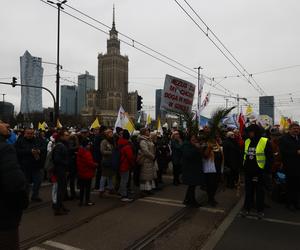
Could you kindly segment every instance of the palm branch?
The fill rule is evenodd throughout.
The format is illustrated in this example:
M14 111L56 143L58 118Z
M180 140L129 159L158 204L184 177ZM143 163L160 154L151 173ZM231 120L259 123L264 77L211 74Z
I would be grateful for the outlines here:
M217 136L222 134L222 121L235 107L236 106L229 108L219 108L214 111L209 122L210 132L210 136L208 136L212 139L215 139Z

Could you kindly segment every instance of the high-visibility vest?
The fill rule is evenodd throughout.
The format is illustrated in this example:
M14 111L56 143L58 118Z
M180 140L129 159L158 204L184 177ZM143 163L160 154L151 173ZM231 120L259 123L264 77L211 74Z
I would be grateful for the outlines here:
M268 139L269 138L261 137L256 147L256 160L259 167L259 168L264 169L266 161L266 157L264 152L265 150ZM250 146L251 140L248 138L245 142L244 159L244 163L246 159L246 158L248 154L249 144Z

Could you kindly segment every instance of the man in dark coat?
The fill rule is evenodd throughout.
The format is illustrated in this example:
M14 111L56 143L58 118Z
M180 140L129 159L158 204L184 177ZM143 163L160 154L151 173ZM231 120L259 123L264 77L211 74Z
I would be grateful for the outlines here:
M182 148L181 150L182 144L182 139L180 134L179 131L175 131L172 135L171 142L172 158L171 156L173 167L173 184L176 186L180 184L180 176L182 172L181 160L182 154Z
M254 196L257 211L257 215L259 219L264 218L264 193L266 177L271 173L271 167L273 160L273 155L272 148L268 139L262 136L262 131L261 127L255 124L251 124L247 129L248 134L248 138L245 142L244 155L244 159L245 183L245 197L244 208L241 214L244 216L249 214L250 210L254 204Z
M56 205L54 209L54 214L57 215L65 215L66 213L70 211L64 207L63 202L65 197L67 186L67 172L69 168L69 152L68 147L69 133L65 130L63 129L58 133L57 138L57 142L53 150L52 154L54 167L53 172L54 176L57 178L57 200Z
M28 182L33 184L32 191L31 200L37 202L42 202L41 198L39 196L39 192L42 180L43 172L42 174L43 162L43 157L46 153L46 146L42 142L42 141L37 138L35 138L34 134L34 130L30 128L26 128L24 132L24 136L19 137L15 145L20 165L25 174L26 178Z
M5 142L9 135L8 125L0 121L0 249L19 249L19 242L18 229L22 214L22 212L28 205L28 199L26 183L26 179L18 164L16 152L13 146L8 144Z
M236 183L238 182L239 174L239 172L243 165L242 156L243 155L240 149L240 147L235 138L235 136L233 132L229 131L226 135L226 138L223 143L224 163L227 173L225 173L227 178L227 187L230 188L234 188Z
M182 148L182 156L181 160L182 170L182 178L183 184L188 185L184 201L183 203L187 206L198 207L201 205L196 201L195 194L195 190L196 186L200 186L202 183L202 177L203 173L202 166L202 157L201 153L200 144L196 136L192 135L183 143Z
M290 209L300 209L299 204L300 187L299 189L300 178L300 128L298 124L294 123L289 126L289 133L285 135L280 139L279 143L280 151L282 158L283 164L286 171L287 185L287 207Z

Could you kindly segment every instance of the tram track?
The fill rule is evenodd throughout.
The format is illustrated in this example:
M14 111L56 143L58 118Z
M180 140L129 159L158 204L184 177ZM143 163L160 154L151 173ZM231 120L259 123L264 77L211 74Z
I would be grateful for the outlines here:
M127 250L138 250L143 249L150 245L153 242L160 237L171 228L181 221L186 217L184 216L190 215L196 209L188 207L184 207L170 217L159 225L143 236L134 242L126 248L124 249Z
M53 238L61 234L63 234L73 230L91 221L95 218L127 205L128 204L124 203L119 202L121 203L116 205L116 204L101 211L96 212L84 218L71 223L64 224L57 227L48 231L28 238L20 241L20 248L21 250L25 250L43 243L44 242ZM52 201L46 201L41 203L34 205L30 207L24 211L24 215L38 210L44 208L48 207L50 208ZM143 195L139 196L134 200L136 200L146 197ZM114 198L118 197L114 195L110 195L106 198L112 197L110 198L116 197ZM170 183L169 185L165 185L165 187L172 185Z
M89 222L95 218L96 217L107 213L122 207L126 205L127 204L121 203L120 204L109 207L104 210L96 212L84 218L68 224L61 225L55 228L41 234L30 237L24 240L20 241L20 248L21 250L25 250L31 247L35 246L55 237L61 234L63 234L79 227Z

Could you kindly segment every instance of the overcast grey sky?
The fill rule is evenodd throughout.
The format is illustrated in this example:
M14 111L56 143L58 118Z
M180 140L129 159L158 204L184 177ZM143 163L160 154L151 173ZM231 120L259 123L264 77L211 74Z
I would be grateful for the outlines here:
M300 31L298 26L300 22L300 2L296 0L218 0L210 1L188 0L198 13L251 74L271 69L300 64ZM201 65L204 69L203 74L212 77L226 76L239 74L235 69L196 26L180 9L173 0L69 0L68 4L109 25L112 21L112 7L114 2L116 9L116 24L117 30L128 35L165 54L191 68ZM42 57L43 61L56 62L57 16L57 11L39 0L1 0L0 19L1 28L0 45L1 56L0 65L0 81L6 81L2 78L15 76L19 77L20 73L19 58L27 49L32 55ZM61 20L61 63L66 70L82 73L86 70L97 77L97 53L105 53L107 35L96 30L62 13ZM163 88L165 74L177 76L196 84L197 80L136 50L125 44L121 44L121 53L129 56L129 90L138 90L144 98L144 103L149 106L154 105L155 88ZM286 70L256 75L253 76L268 95L275 95L275 101L283 114L299 120L300 114L300 87L298 78L300 66ZM219 83L234 93L247 98L253 103L258 104L258 93L250 84L239 78L230 78ZM0 93L6 93L6 100L14 103L19 111L20 101L20 88L12 88L8 86L0 85ZM220 105L225 105L225 100L221 97L212 96L210 104L203 114L208 115L215 108ZM55 77L44 77L44 86L55 90ZM44 65L44 75L55 75L55 66L49 65ZM77 81L77 74L62 71L61 76L66 77L72 81ZM52 106L51 98L44 92L43 97L43 107ZM223 93L206 85L203 92ZM97 27L108 30L102 26L93 22ZM72 84L63 81L62 84ZM280 113L276 112L277 118Z

